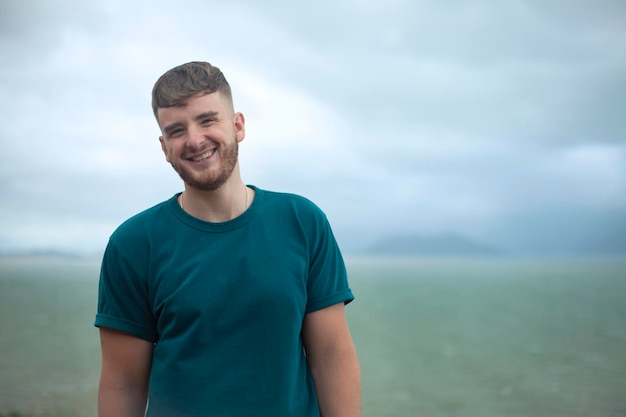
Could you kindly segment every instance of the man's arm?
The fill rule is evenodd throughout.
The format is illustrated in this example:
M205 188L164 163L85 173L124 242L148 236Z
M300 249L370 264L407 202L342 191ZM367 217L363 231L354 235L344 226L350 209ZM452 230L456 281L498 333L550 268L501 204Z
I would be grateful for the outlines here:
M361 386L359 365L355 348L349 331L345 313L344 303L339 303L332 306L307 314L303 324L303 341L309 366L314 380L322 417L361 417Z
M146 409L149 378L152 360L153 343L135 337L129 334L106 328L100 328L100 333L102 356L102 367L98 397L98 417L144 417Z

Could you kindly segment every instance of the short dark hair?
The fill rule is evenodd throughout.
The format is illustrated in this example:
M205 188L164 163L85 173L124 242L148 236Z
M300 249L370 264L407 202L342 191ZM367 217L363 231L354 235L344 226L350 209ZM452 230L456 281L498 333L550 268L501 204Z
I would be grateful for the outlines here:
M163 108L179 106L183 104L188 98L199 93L209 94L219 92L232 103L232 95L230 86L220 69L206 62L193 61L173 68L162 75L155 84L152 91L152 106L153 112L156 118L158 108Z

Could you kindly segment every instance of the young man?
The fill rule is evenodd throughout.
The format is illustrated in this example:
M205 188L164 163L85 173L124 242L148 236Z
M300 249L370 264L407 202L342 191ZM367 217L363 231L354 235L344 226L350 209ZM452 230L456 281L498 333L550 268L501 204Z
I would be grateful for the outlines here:
M238 166L238 144L245 138L244 115L234 111L230 88L221 71L208 63L193 62L171 69L158 80L153 88L152 107L163 136L159 138L166 159L184 181L184 192L125 221L111 236L102 263L96 324L101 329L102 365L98 403L99 417L236 417L240 416L355 417L361 416L360 376L356 353L346 322L344 305L353 300L342 257L325 216L312 202L296 195L271 192L243 184Z

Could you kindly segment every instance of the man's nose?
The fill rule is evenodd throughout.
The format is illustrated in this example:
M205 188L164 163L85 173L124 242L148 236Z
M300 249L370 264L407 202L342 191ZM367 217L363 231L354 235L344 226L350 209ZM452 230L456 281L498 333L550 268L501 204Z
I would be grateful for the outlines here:
M192 146L198 146L202 144L206 139L205 135L203 134L203 130L199 127L191 126L193 127L189 127L188 134L189 132L188 140L188 144Z

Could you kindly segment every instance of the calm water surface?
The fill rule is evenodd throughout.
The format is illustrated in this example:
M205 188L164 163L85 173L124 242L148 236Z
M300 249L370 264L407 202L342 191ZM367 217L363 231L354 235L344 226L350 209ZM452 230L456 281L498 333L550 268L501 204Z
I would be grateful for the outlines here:
M365 417L454 416L483 417L626 416L626 260L560 260L556 261L369 259L348 258L347 263L356 300L347 309L362 368ZM98 333L93 324L96 303L98 260L43 258L0 258L0 413L19 411L33 416L78 417L96 416L95 402L100 361Z

